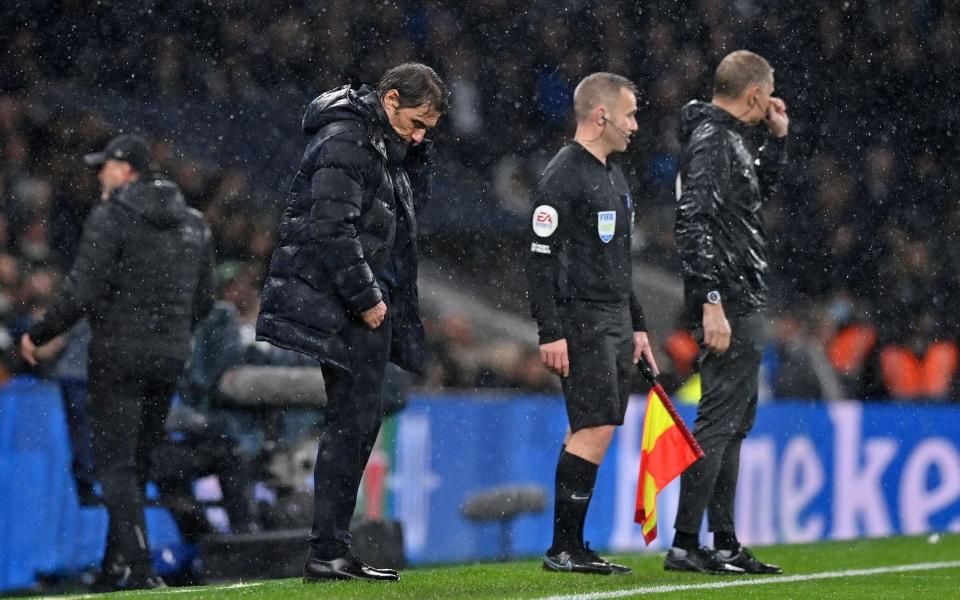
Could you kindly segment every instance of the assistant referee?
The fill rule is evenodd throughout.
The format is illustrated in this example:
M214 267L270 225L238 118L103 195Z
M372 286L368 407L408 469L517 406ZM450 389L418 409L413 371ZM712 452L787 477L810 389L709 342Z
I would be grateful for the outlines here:
M553 571L606 574L631 572L629 568L603 560L583 542L583 528L597 473L616 426L623 424L634 365L642 355L654 365L642 309L632 289L630 249L634 207L628 185L620 169L607 160L611 154L625 151L637 126L636 88L630 80L618 75L600 72L589 75L577 87L573 96L577 127L574 140L562 148L549 163L537 187L531 219L530 252L527 268L532 313L538 324L541 359L548 369L561 376L570 427L556 469L555 509L553 543L543 557L544 568Z

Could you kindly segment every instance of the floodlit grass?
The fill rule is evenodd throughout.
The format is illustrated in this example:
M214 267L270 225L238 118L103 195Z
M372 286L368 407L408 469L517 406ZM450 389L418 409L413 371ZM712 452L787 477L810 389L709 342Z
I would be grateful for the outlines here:
M233 599L254 600L335 598L340 599L482 599L537 598L559 595L597 594L602 598L614 597L603 592L620 592L617 598L650 597L658 598L763 599L852 598L912 600L960 598L960 535L946 535L936 544L928 543L926 536L768 547L756 550L760 559L783 565L787 576L889 567L922 563L957 561L957 565L947 568L739 586L716 589L695 588L672 591L645 590L657 586L696 586L742 582L752 578L776 582L777 576L734 577L663 572L662 566L663 555L621 555L617 560L634 568L635 574L628 576L589 576L542 572L539 561L529 560L504 564L490 563L404 570L399 583L387 584L356 582L305 584L296 579L264 581L240 584L121 593L86 597L94 598Z

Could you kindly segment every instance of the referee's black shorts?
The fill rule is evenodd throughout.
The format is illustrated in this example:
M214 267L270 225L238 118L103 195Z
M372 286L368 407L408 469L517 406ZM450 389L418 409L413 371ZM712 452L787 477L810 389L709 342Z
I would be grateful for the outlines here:
M579 301L569 301L562 306L561 318L568 346L570 373L562 382L571 431L606 425L622 425L630 393L634 368L632 362L633 348L632 321L628 304L619 305Z

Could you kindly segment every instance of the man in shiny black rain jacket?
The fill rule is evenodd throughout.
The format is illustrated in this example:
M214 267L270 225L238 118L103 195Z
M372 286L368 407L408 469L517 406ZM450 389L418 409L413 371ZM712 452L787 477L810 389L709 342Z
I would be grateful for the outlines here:
M189 354L193 330L214 304L212 233L199 212L187 206L177 185L166 179L148 176L149 148L139 136L122 135L112 140L103 151L84 156L87 163L98 168L103 201L91 211L83 230L75 261L58 295L45 314L21 339L21 352L30 363L37 360L35 345L45 344L87 316L92 332L88 356L89 396L87 411L90 422L96 467L109 520L106 547L95 587L97 591L161 587L165 584L153 572L144 517L144 492L151 451L165 439L164 423L177 382Z
M532 314L538 323L541 359L549 370L561 376L570 428L556 467L553 543L543 556L543 567L549 571L599 574L630 573L630 569L599 558L583 539L583 528L597 472L617 426L622 425L631 389L631 379L641 355L654 365L642 309L632 287L631 234L634 217L633 199L620 168L608 162L611 154L625 151L636 128L636 87L627 78L609 73L594 73L579 83L573 96L577 125L574 141L563 147L549 163L537 187L530 225L530 251L527 269Z
M349 530L361 477L383 420L381 390L388 360L407 370L420 372L423 358L423 331L418 309L416 231L412 177L429 175L425 135L446 109L448 90L434 71L423 64L406 63L388 70L375 89L342 87L320 95L309 105L302 121L308 142L280 224L280 238L265 281L257 327L258 339L312 356L321 362L327 396L315 469L314 519L304 577L308 581L331 579L398 580L396 571L372 568L353 555Z
M741 442L752 428L756 413L763 334L763 309L767 302L767 248L761 216L763 202L768 199L786 161L786 137L789 123L784 102L772 96L774 89L773 71L765 59L749 51L736 51L725 57L716 70L712 103L691 102L682 109L681 138L675 235L683 266L685 306L702 347L700 369L702 394L693 433L706 454L682 475L680 502L675 526L677 534L665 562L665 569L718 573L780 573L779 567L760 562L736 540L734 508ZM764 122L770 133L756 157L745 142L746 128ZM711 552L701 550L698 537L705 509L716 546Z

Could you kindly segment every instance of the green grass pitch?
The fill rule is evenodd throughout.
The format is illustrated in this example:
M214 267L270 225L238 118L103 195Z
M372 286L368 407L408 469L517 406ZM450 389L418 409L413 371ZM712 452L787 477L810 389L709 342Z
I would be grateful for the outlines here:
M759 558L784 566L785 576L742 577L663 572L663 554L617 555L615 559L636 569L630 576L590 576L542 572L539 560L525 560L509 563L489 563L410 569L403 572L399 583L338 582L306 585L297 579L264 581L211 586L84 596L90 598L123 598L280 600L311 599L508 599L562 597L572 600L601 600L607 598L707 598L711 600L732 599L833 599L837 598L914 600L925 599L948 600L960 597L960 534L945 535L938 543L930 543L927 537L906 537L757 548ZM770 583L742 585L738 584L759 579ZM898 572L878 572L892 567L905 567ZM909 567L925 563L925 568Z

